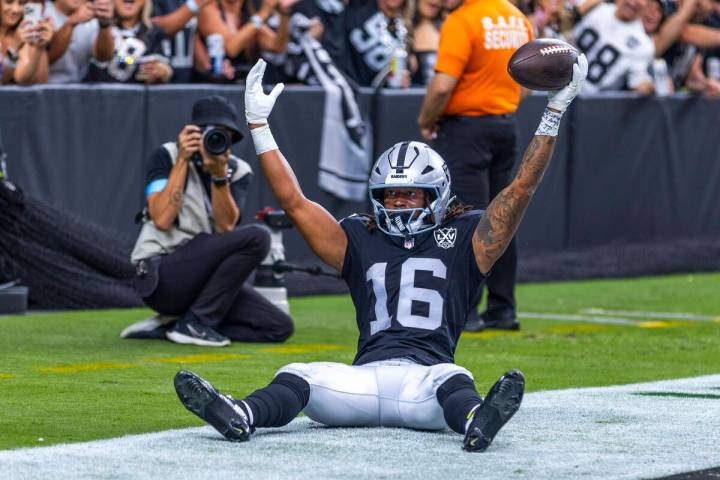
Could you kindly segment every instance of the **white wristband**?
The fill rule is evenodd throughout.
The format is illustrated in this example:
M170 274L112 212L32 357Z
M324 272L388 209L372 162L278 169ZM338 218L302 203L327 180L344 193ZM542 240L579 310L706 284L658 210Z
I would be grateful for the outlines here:
M546 108L543 113L541 120L535 135L550 136L557 136L560 124L560 121L562 117L562 113L556 112Z
M257 155L279 149L274 139L271 131L269 125L266 124L261 127L250 130L253 140L256 152Z
M194 15L197 15L199 11L199 7L197 4L196 0L186 0L185 4L191 11Z

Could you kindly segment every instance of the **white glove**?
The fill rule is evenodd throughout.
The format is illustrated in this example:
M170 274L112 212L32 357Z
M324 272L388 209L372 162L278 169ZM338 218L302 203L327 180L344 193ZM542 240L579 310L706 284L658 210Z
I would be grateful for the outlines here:
M284 83L278 83L267 96L263 91L262 82L263 77L266 67L266 62L261 59L253 66L246 79L245 100L245 110L246 120L248 124L267 124L267 119L271 112L277 98L282 92L284 88Z
M577 61L573 66L573 77L570 83L561 90L548 92L548 107L558 111L562 115L576 96L581 90L588 72L588 64L585 54L579 54Z

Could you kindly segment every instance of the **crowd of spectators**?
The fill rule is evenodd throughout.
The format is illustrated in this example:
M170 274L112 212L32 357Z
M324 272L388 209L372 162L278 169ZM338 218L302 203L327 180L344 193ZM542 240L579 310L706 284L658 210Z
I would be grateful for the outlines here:
M242 83L251 65L261 56L269 62L268 82L312 83L311 62L305 57L307 41L316 42L333 64L358 86L406 88L427 85L432 77L442 25L448 13L462 4L462 0L51 0L35 3L30 0L0 0L0 61L3 84L74 83L80 82L185 83ZM720 98L720 0L577 0L512 0L528 17L536 37L563 38L587 54L590 67L586 92L632 90L644 94L664 95L684 89Z

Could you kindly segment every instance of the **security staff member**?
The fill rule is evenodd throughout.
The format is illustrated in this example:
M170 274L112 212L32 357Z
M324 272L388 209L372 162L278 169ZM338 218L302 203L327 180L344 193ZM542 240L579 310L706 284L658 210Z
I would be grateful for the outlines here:
M467 0L448 16L442 28L435 75L428 89L418 120L422 136L427 140L434 140L433 146L448 164L455 192L460 201L482 209L509 183L516 156L516 127L514 115L521 97L521 87L507 74L507 64L515 50L533 38L531 25L522 13L507 0ZM514 240L493 268L492 275L488 277L488 308L479 318L473 308L465 330L480 330L484 328L519 329L516 313L514 294L517 265L517 248Z
M146 166L146 183L147 213L131 259L137 269L136 286L145 303L161 315L128 327L121 335L126 338L164 337L176 343L210 346L226 346L231 340L265 342L284 341L294 331L291 319L244 282L269 252L270 233L261 226L253 225L236 228L242 212L252 172L247 163L231 155L229 145L243 138L237 123L237 110L224 97L211 96L199 100L193 105L192 122L181 130L177 142L168 142L154 152ZM206 150L203 133L216 128L229 137L226 151L214 156ZM174 323L166 324L162 320L173 316L178 317Z

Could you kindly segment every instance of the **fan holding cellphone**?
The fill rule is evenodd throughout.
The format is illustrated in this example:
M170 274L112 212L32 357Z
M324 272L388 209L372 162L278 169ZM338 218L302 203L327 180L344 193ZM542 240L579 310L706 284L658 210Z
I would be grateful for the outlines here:
M32 26L36 26L43 18L43 4L29 2L24 4L23 9L23 20L30 23Z

